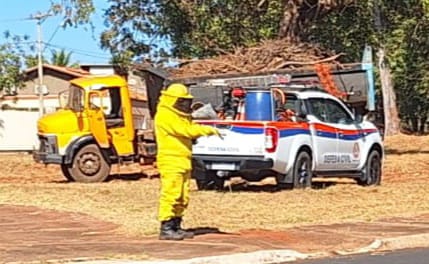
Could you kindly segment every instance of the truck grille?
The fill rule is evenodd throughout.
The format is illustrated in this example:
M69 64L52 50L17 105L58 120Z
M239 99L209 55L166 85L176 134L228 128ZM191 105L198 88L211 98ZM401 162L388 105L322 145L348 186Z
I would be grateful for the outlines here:
M40 144L39 147L39 151L42 153L50 154L54 154L58 153L57 141L56 136L39 136L39 140Z

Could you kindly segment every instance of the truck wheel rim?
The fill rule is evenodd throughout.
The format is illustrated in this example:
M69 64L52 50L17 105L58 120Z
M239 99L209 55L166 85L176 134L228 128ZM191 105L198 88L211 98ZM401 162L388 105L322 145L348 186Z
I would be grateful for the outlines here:
M79 170L86 175L91 176L96 174L100 169L101 165L101 161L99 156L94 154L95 153L83 153L79 158L78 162Z
M298 173L299 178L298 180L300 184L303 184L307 182L309 177L309 175L308 160L306 159L301 161L301 166L299 166Z
M376 157L375 157L371 159L369 168L368 177L368 182L372 183L376 183L379 177L380 171L380 166L379 159Z

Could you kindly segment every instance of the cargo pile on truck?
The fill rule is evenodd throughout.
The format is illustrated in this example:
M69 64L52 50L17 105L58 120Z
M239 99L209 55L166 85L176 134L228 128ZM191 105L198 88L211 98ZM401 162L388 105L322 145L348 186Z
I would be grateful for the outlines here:
M195 60L181 60L179 67L170 69L172 78L180 78L194 76L201 76L221 74L244 73L257 73L287 69L309 68L318 63L328 63L332 65L340 65L337 59L342 55L328 50L324 50L315 45L307 43L292 43L286 40L267 40L254 47L247 48L239 47L231 52L225 52L221 55L210 58Z

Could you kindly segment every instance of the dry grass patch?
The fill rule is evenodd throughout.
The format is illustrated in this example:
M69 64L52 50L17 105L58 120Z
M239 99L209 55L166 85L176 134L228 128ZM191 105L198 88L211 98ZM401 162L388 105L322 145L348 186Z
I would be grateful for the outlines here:
M386 157L384 178L381 186L365 188L357 185L352 181L336 181L334 185L324 189L281 191L274 191L266 185L241 189L237 191L220 193L216 192L199 192L192 186L191 203L185 222L186 227L211 227L230 232L251 228L282 229L293 226L316 223L316 224L361 220L371 221L382 217L419 214L429 212L429 176L427 172L429 167L429 137L402 136L386 139ZM85 213L101 219L114 222L120 225L123 232L134 235L156 234L158 228L157 215L159 180L143 178L137 180L124 177L114 179L108 183L90 184L66 183L57 166L45 166L33 163L29 155L0 155L0 203L8 204L32 205L52 209Z

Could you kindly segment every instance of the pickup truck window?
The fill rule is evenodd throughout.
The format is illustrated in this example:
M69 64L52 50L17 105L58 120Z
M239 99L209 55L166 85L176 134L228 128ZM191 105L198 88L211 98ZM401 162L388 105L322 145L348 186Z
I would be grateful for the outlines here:
M328 120L327 109L323 98L310 98L312 99L308 99L309 109L310 107L310 114L314 115L317 118L321 121L324 122L328 122Z
M350 124L354 121L352 117L342 105L335 101L330 99L318 98L312 98L308 100L310 108L310 113L323 122L329 123L340 124Z
M279 104L276 110L277 114L277 120L280 121L296 121L296 115L299 111L299 103L298 105L299 100L296 95L288 94L285 96L285 100L286 99L284 104Z
M329 123L342 124L349 124L353 123L353 119L343 106L341 105L337 102L333 100L329 99L325 99L325 103L326 103L328 117Z

